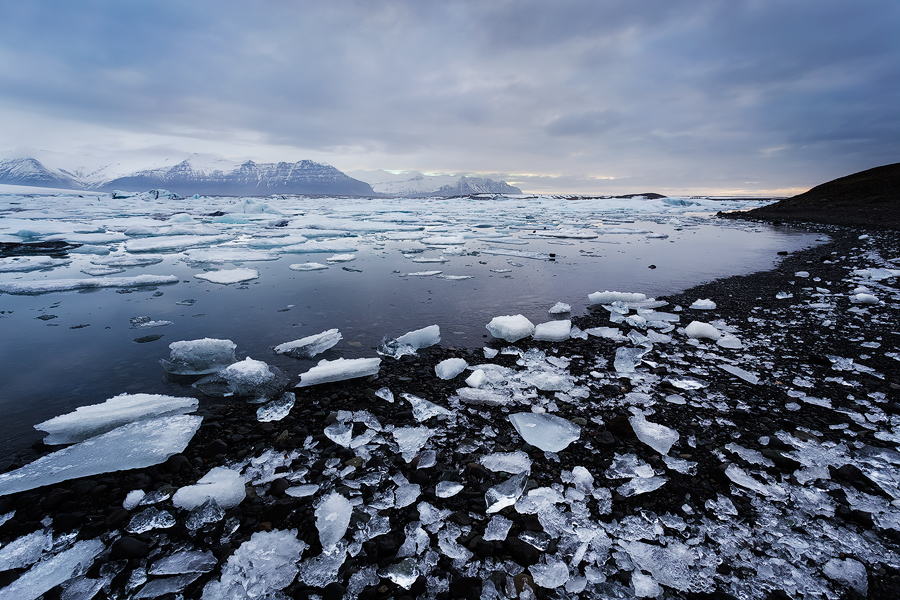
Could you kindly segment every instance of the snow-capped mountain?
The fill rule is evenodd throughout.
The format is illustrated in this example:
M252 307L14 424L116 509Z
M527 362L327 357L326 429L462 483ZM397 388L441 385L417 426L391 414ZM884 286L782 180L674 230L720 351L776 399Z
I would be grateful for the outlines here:
M188 159L173 166L139 171L107 182L99 186L99 190L110 191L119 189L140 190L163 188L180 194L231 195L308 194L370 196L376 194L368 184L350 177L333 167L307 160L291 163L258 163L248 161L230 170L210 170L196 166Z
M66 171L49 168L34 158L13 158L0 161L0 184L5 184L78 190L87 188L83 182Z
M424 175L418 171L396 173L380 170L358 170L347 172L350 176L370 184L377 193L395 196L453 196L483 193L506 194L522 194L521 190L504 182L490 179L455 175Z

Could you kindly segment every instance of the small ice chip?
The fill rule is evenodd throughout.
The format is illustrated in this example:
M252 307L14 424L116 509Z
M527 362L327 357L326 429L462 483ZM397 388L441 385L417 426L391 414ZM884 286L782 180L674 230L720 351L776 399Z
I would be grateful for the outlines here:
M715 302L710 299L698 299L692 303L689 307L690 309L701 310L714 310L717 306Z
M435 366L435 373L440 379L447 380L452 379L464 371L468 366L467 361L461 358L451 358L442 361Z

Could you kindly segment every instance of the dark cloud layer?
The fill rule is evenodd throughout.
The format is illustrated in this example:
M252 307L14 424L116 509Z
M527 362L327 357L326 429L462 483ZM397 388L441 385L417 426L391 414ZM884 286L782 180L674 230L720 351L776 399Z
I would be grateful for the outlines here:
M22 147L34 141L83 154L94 127L111 150L156 146L245 157L324 160L344 169L375 168L498 173L520 182L525 189L593 192L715 190L750 193L808 186L857 170L900 160L900 131L895 107L900 105L900 3L887 0L671 0L653 4L622 1L333 1L64 2L58 1L7 6L0 24L0 118L20 124L0 134L0 146Z

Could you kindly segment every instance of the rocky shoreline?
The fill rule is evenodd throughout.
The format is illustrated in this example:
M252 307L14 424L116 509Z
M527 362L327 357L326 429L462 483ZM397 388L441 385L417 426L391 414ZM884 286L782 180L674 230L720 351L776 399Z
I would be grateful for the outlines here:
M201 597L212 582L233 583L232 598L532 598L656 597L673 598L897 598L900 594L900 460L900 289L891 269L900 269L900 241L891 232L815 225L831 242L787 256L771 271L722 279L662 299L681 320L648 347L639 343L651 331L637 321L616 324L631 340L587 336L562 342L518 341L484 340L498 355L488 360L482 348L431 347L400 359L384 358L378 376L296 389L296 406L280 421L257 422L257 406L237 402L201 408L203 424L185 451L154 467L85 478L0 498L0 552L22 536L52 530L52 541L35 556L48 560L83 540L101 540L104 549L73 579L48 591L43 598ZM573 388L528 391L531 405L581 427L579 440L555 454L525 444L508 420L509 413L529 410L520 397L501 407L460 402L457 393L468 373L446 381L435 376L434 365L447 358L462 358L472 367L488 363L519 372L548 363L575 384ZM283 587L251 587L231 573L229 557L256 535L289 530L304 546L303 553L281 566L291 575ZM190 512L172 507L171 495L220 465L243 472L247 498L200 527L189 527ZM523 451L531 462L528 482L518 503L488 515L485 494L515 476L485 467L484 456ZM315 511L326 490L350 499L354 507L346 533L335 549L323 547ZM389 434L390 428L428 427L436 464L428 466L424 452L405 459ZM638 439L631 418L637 413L680 434L666 456ZM154 564L184 550L204 552L216 560L194 571L154 574ZM739 348L686 336L681 328L696 319L738 339ZM355 423L355 432L376 431L368 445L337 444L324 430L335 423ZM611 311L599 306L571 320L581 331L610 326ZM400 394L412 394L450 410L454 416L423 418ZM134 518L152 507L173 518L165 525L134 533ZM615 369L617 349L626 345L647 349L630 372ZM33 567L29 563L0 572L0 587L12 591ZM505 539L488 539L487 528L499 516L511 522ZM623 483L665 478L659 489L640 493ZM299 497L285 493L299 483L319 486L315 495ZM122 508L132 490L150 492L142 506ZM462 490L448 497L435 491L439 481L462 483ZM715 309L689 309L698 299L712 299ZM388 403L376 392L386 386L396 398ZM76 585L95 592L77 597Z

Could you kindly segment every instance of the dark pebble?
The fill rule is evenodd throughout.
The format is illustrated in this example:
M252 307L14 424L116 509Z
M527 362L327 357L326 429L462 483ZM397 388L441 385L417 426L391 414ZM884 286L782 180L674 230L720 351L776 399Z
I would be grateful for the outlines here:
M150 548L148 543L129 536L123 536L114 542L111 548L110 555L112 559L124 558L128 559L137 558L144 558L149 554Z

